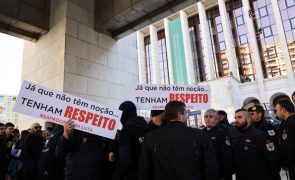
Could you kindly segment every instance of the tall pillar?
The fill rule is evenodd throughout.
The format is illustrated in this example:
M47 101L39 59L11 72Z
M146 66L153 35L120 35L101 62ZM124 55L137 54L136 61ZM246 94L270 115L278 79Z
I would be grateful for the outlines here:
M158 51L158 44L157 31L155 26L151 25L149 27L150 33L151 47L151 51L152 71L152 78L151 80L152 84L159 84L161 83L160 74L160 67Z
M248 40L254 57L254 61L256 72L256 80L258 84L259 92L261 98L261 102L266 102L267 100L265 92L264 77L262 69L261 58L258 49L258 44L254 25L253 20L249 15L249 10L251 10L249 2L249 0L242 0L244 15L244 19L246 23L248 31Z
M144 38L143 33L142 33L139 31L137 31L137 50L138 60L139 76L139 83L142 84L147 83L146 80L147 80L146 73L146 66L145 55Z
M293 91L295 88L295 83L294 72L293 72L291 60L289 52L288 45L286 40L285 33L280 12L280 11L277 0L271 0L272 4L273 11L275 19L277 30L280 40L280 42L284 56L286 68L287 70L287 75L290 87L292 87Z
M184 50L186 64L187 74L188 84L195 84L195 78L194 65L192 55L190 37L189 39L189 34L188 21L187 14L182 10L181 12L180 10L180 14L182 33L183 36Z
M116 40L104 34L99 33L94 30L94 0L81 1L71 0L64 1L56 0L52 0L50 11L50 28L48 33L43 35L38 41L34 43L26 41L24 44L24 50L22 72L22 80L26 80L34 82L44 86L58 90L108 106L113 107L117 107L125 100L131 98L134 87L138 82L137 56L136 43L136 34L132 34L119 40ZM18 126L21 129L27 129L34 122L38 122L44 127L45 121L21 115Z
M205 70L207 74L207 79L210 80L216 78L214 67L214 63L212 47L210 39L210 31L208 25L205 9L203 4L201 3L203 2L199 2L197 3L199 15L201 28L202 29L201 34L201 35L203 38L204 53L204 57L205 65L206 65Z
M229 65L229 69L233 76L234 77L237 79L239 79L239 73L238 68L236 55L235 50L234 43L231 31L231 26L226 8L225 1L226 0L218 0L220 14L222 23L224 38L225 36L226 52L227 56Z
M170 21L166 18L165 17L164 22L165 35L166 45L167 54L168 64L169 76L169 80L170 84L174 84L173 70L172 63L172 58L171 47L170 38L169 27L169 23Z

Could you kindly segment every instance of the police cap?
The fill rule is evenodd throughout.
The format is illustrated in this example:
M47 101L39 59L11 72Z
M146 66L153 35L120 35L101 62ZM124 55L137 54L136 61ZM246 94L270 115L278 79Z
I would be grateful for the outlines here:
M257 112L263 113L264 111L263 107L260 105L255 105L251 107L247 110L250 112L256 111Z

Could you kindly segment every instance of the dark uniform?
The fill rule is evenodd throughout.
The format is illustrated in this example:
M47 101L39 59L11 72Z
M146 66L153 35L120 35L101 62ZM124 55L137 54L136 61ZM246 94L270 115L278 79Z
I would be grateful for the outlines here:
M200 180L204 179L209 180L218 180L218 166L216 162L216 156L213 148L208 136L205 133L198 129L194 129L187 127L184 123L176 121L169 122L163 127L148 134L147 135L143 144L141 156L138 169L138 178L141 180L163 180L167 179L172 180L186 180L193 179Z
M259 129L267 134L270 139L275 142L278 143L278 138L277 134L278 136L277 130L271 123L267 121L264 118L259 121L254 123L255 128Z
M250 112L255 111L262 112L262 116L260 120L254 123L255 128L259 129L266 133L271 140L278 146L279 138L278 139L278 134L277 130L274 125L273 125L264 118L264 114L263 112L264 110L262 106L258 105L257 105L250 108L249 109Z
M235 157L236 179L239 180L273 180L278 178L276 173L280 170L279 161L279 153L277 148L271 139L267 137L265 133L260 130L256 129L252 124L248 128L240 131L240 135L237 139L233 140L233 145Z
M280 150L282 167L287 168L288 168L289 172L290 179L293 180L295 179L295 114L294 114L290 116L281 124L280 133Z
M219 179L229 180L232 179L233 169L233 150L231 146L231 142L225 131L221 128L221 127L217 126L208 131L205 127L204 131L209 135L212 144L216 152L217 159L219 167Z
M119 149L117 162L116 169L114 174L114 178L121 178L127 180L136 180L137 178L137 171L138 163L142 145L142 143L147 132L147 126L146 122L143 117L138 116L129 120L128 121L123 128L120 134L119 141Z
M158 126L153 123L153 121L149 122L149 124L147 126L147 133L151 132L160 128L162 127L160 126Z
M44 145L44 138L40 135L32 133L25 138L21 150L21 158L23 162L23 168L22 173L25 180L32 180L37 179L37 174L38 168L37 170L38 165L38 161L39 157Z
M106 144L104 139L98 136L77 130L72 130L71 134L69 139L65 139L64 136L61 136L57 143L56 152L56 157L59 158L66 157L65 178L67 180L80 180L84 179L91 180L103 180L105 177L106 162L107 158Z

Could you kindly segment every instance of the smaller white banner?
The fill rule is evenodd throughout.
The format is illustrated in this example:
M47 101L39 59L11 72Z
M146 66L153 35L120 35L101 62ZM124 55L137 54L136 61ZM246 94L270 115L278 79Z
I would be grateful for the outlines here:
M186 103L187 109L194 110L206 109L210 108L210 92L211 94L210 86L188 85L163 85L147 84L138 85L134 90L134 97L133 101L136 105L139 110L164 110L166 105L168 102L177 100Z
M116 134L117 130L122 128L122 123L121 125L120 119L122 111L118 110L93 102L71 95L61 92L26 81L23 82L23 83L14 108L14 112L22 113L23 114L53 122L54 123L63 125L67 121L71 118L74 122L75 129L77 129L89 133L105 137L110 139L114 139Z

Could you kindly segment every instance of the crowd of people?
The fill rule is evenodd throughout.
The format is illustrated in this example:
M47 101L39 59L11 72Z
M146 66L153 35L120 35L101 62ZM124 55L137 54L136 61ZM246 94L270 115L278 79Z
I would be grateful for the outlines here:
M63 126L55 125L54 129L48 128L43 131L39 123L33 123L29 129L19 132L12 123L0 124L0 180L104 180L187 180L232 180L234 175L236 180L280 180L280 170L286 171L290 180L295 180L295 106L288 98L279 101L275 108L276 114L281 121L280 127L275 126L264 118L264 108L260 105L255 105L247 109L236 109L235 114L235 126L229 123L226 112L222 110L207 109L204 116L206 126L202 129L187 127L187 114L186 105L179 101L171 101L165 106L165 110L151 110L151 121L143 117L137 115L136 107L132 101L124 101L119 107L122 112L121 122L123 126L122 130L118 132L115 141L74 129L74 121L68 120ZM291 97L295 103L295 91Z

